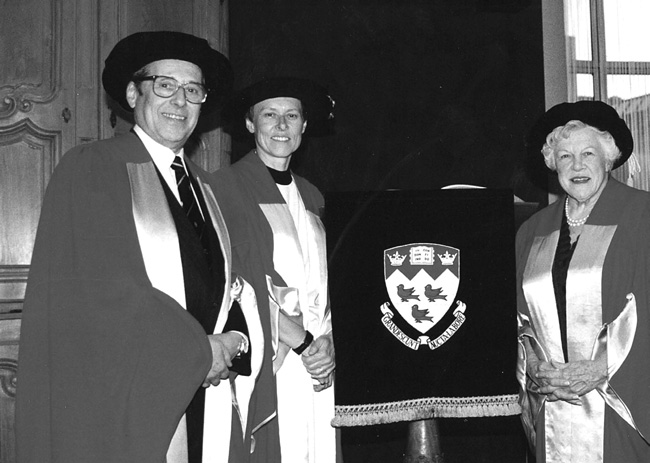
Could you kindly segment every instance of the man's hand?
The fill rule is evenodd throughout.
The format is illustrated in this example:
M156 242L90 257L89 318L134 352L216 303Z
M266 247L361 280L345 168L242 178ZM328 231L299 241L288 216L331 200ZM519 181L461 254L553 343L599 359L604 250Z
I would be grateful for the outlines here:
M316 338L301 356L304 365L313 379L317 380L319 384L314 384L314 390L317 392L328 388L332 385L335 366L335 355L334 346L331 333Z
M232 360L238 353L240 343L241 335L233 332L227 332L227 333L208 335L208 339L211 345L213 358L211 368L206 377L203 383L203 387L209 387L210 385L217 386L222 379L228 378L229 374L229 369L232 365Z

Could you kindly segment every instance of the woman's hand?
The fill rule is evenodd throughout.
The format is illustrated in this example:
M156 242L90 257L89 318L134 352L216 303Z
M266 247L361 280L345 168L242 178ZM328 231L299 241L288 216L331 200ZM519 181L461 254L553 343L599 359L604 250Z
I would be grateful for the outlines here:
M305 338L305 330L303 327L303 317L302 313L296 316L290 316L280 309L278 321L279 333L279 340L293 349L301 345Z
M303 353L301 356L304 366L313 379L319 382L313 386L316 392L329 388L332 385L335 366L335 352L331 333L317 337L312 343Z
M532 372L531 377L538 387L538 392L547 395L549 401L562 400L577 405L581 404L580 397L590 392L607 379L607 372L606 359L602 358L596 361L586 360L563 363L552 360L548 362L539 362L531 368Z
M565 389L570 386L570 381L562 377L553 363L539 360L529 357L527 368L527 372L534 385L528 387L534 392L547 395L547 401L553 401L562 400L579 405L579 396Z
M555 377L551 373L556 370L552 363L539 359L532 346L529 337L524 337L524 345L526 353L526 365L527 375L534 383L527 387L534 392L547 395L549 401L564 400L570 401L579 399L576 395L567 396L559 389L569 386L570 382L566 379ZM554 394L555 390L559 392L560 398Z

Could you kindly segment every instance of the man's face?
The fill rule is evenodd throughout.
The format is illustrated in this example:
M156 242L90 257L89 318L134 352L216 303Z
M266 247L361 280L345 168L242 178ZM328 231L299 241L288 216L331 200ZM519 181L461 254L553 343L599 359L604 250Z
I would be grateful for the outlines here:
M127 89L127 100L130 106L134 108L134 115L135 121L152 139L176 152L181 149L195 128L200 114L201 104L193 104L186 101L184 88L180 87L176 93L168 98L163 98L153 94L153 81L142 81L139 91L134 82L129 83ZM158 75L172 77L182 84L190 82L203 83L201 68L192 63L179 60L161 60L151 63L148 67L148 75Z

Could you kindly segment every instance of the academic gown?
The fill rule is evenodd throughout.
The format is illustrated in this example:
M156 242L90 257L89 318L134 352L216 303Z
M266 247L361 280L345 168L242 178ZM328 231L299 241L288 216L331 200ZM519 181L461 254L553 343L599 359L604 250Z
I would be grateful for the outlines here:
M310 258L316 271L310 289L313 294L308 297L306 286L292 287L284 278L300 279L296 275L288 276L291 271L303 272L300 242L291 214L283 197L266 167L253 150L235 164L216 172L217 197L224 210L224 217L233 240L233 248L242 247L246 252L233 250L234 267L240 265L249 267L249 279L255 288L259 305L265 298L269 308L272 350L276 364L282 364L277 376L279 405L290 404L277 412L291 415L292 430L280 429L280 432L290 434L292 441L291 450L285 446L282 450L284 462L288 450L295 451L289 461L335 461L335 434L330 422L334 414L333 387L317 393L313 391L313 384L300 359L294 352L279 352L277 327L279 307L291 314L299 309L303 314L305 327L316 337L331 332L331 318L327 290L327 268L324 229L319 217L324 203L322 195L313 185L300 176L292 175L307 213L313 247ZM264 430L268 434L277 430L270 426ZM278 426L276 419L271 426ZM247 262L237 262L245 258Z
M185 309L185 295L178 237L165 195L149 153L135 134L130 134L76 147L62 158L50 181L43 204L25 298L21 329L16 406L17 455L19 463L164 462L170 441L188 405L212 365L212 352L204 329ZM230 303L230 248L225 227L206 175L192 165L224 253L225 292L214 331L221 332L227 320ZM231 419L231 401L228 380L209 390L207 396L220 396L223 430L219 435L227 458Z
M647 440L650 436L650 317L650 195L622 184L610 178L583 228L571 260L566 281L566 318L568 360L589 360L607 356L608 379L605 385L582 397L582 406L546 401L545 396L531 391L531 381L526 376L526 354L521 344L518 366L518 377L521 388L522 421L530 441L536 449L537 462L650 462L650 447ZM540 359L564 362L558 313L554 293L551 271L564 211L564 197L528 219L517 234L517 259L518 301L520 344L526 336Z

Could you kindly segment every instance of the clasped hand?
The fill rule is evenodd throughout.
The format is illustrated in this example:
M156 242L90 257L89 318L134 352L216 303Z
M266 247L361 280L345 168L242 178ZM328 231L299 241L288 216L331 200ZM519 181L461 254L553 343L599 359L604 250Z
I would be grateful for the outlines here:
M222 379L228 378L229 374L229 369L232 365L232 359L239 353L239 344L241 336L237 333L231 332L209 335L208 337L212 350L212 366L203 383L203 387L209 387L210 385L217 386Z
M331 333L317 337L311 344L301 355L303 364L312 378L318 381L313 387L316 392L329 388L332 385L335 366L335 352Z
M528 373L535 384L531 389L539 393L547 395L547 401L552 402L560 400L576 405L581 405L580 397L590 392L607 379L607 370L606 359L599 360L585 360L563 363L552 360L550 362L542 361L533 362L529 367Z

